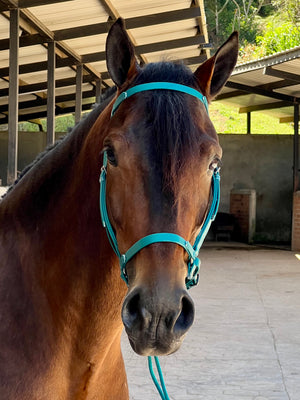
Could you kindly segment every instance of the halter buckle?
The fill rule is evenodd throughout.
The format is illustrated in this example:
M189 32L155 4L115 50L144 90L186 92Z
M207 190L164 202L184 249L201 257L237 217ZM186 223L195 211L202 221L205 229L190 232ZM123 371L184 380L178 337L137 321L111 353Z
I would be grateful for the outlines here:
M198 257L194 259L196 260L191 259L188 264L188 271L187 276L185 281L187 289L189 289L192 287L197 285L199 281L199 275L201 261Z

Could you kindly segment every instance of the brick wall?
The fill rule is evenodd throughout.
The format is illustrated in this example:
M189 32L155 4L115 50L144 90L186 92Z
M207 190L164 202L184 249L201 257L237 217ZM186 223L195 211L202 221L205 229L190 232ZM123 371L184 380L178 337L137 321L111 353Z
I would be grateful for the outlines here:
M250 243L253 241L253 237L255 233L256 211L256 194L254 190L242 189L238 190L232 190L230 194L230 214L234 215L239 228L239 237L238 239L244 242Z

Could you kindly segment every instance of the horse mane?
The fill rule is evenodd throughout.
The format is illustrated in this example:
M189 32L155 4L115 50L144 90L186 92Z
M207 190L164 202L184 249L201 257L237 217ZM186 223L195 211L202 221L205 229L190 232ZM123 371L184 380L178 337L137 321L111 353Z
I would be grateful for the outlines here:
M179 176L183 172L188 159L198 157L206 138L199 138L199 128L196 127L195 120L187 110L191 110L191 102L196 101L192 97L180 92L169 90L152 90L138 94L145 100L138 103L137 108L144 107L144 111L136 111L144 116L142 121L143 127L143 140L146 148L153 152L149 155L153 169L156 167L156 173L161 176L163 184L163 188L175 192ZM140 84L157 81L172 82L194 87L198 87L194 73L181 62L175 62L164 61L157 63L152 63L148 64L142 69L134 82L133 86Z
M40 161L44 160L49 153L54 153L60 146L62 144L68 141L71 136L76 135L77 137L77 146L82 139L83 139L84 135L88 133L89 129L86 129L87 125L91 127L97 118L107 105L115 93L116 91L116 87L112 87L107 89L103 95L101 96L99 104L95 103L93 110L78 123L74 127L70 129L68 133L53 144L46 147L46 148L43 152L39 153L35 159L23 169L14 182L8 189L6 193L0 198L0 201L10 192L14 189L15 186L21 181L23 177L37 165Z

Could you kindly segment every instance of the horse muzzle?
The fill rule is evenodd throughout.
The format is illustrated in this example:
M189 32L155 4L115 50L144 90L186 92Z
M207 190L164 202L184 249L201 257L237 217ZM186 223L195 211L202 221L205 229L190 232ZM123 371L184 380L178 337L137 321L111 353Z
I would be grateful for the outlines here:
M194 305L192 300L185 290L179 290L168 293L168 291L148 290L141 287L136 287L129 292L124 301L122 311L122 320L131 345L133 349L137 354L145 356L152 356L167 355L173 353L179 348L186 333L193 323L194 319Z

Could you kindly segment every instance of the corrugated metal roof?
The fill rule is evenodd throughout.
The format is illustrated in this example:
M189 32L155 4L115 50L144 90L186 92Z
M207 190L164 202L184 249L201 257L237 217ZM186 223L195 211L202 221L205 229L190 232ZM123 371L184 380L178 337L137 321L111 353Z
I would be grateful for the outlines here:
M170 2L159 0L47 0L0 0L0 125L8 122L9 58L9 42L10 8L20 8L19 52L19 121L40 117L46 117L47 79L47 43L54 40L56 44L56 103L57 113L63 114L66 107L75 107L75 88L76 65L82 63L84 68L83 97L93 104L95 97L90 97L89 92L95 89L95 81L101 78L103 91L112 84L106 69L105 54L105 44L108 30L114 20L120 16L124 18L130 36L135 46L138 59L142 62L157 61L165 57L173 59L184 59L187 64L193 67L203 62L207 54L208 43L205 15L199 11L204 9L203 0L186 0L177 0Z
M241 113L259 111L270 114L278 118L282 123L294 121L294 105L300 103L300 46L261 59L238 65L235 69L231 77L216 100L227 102L237 107Z

